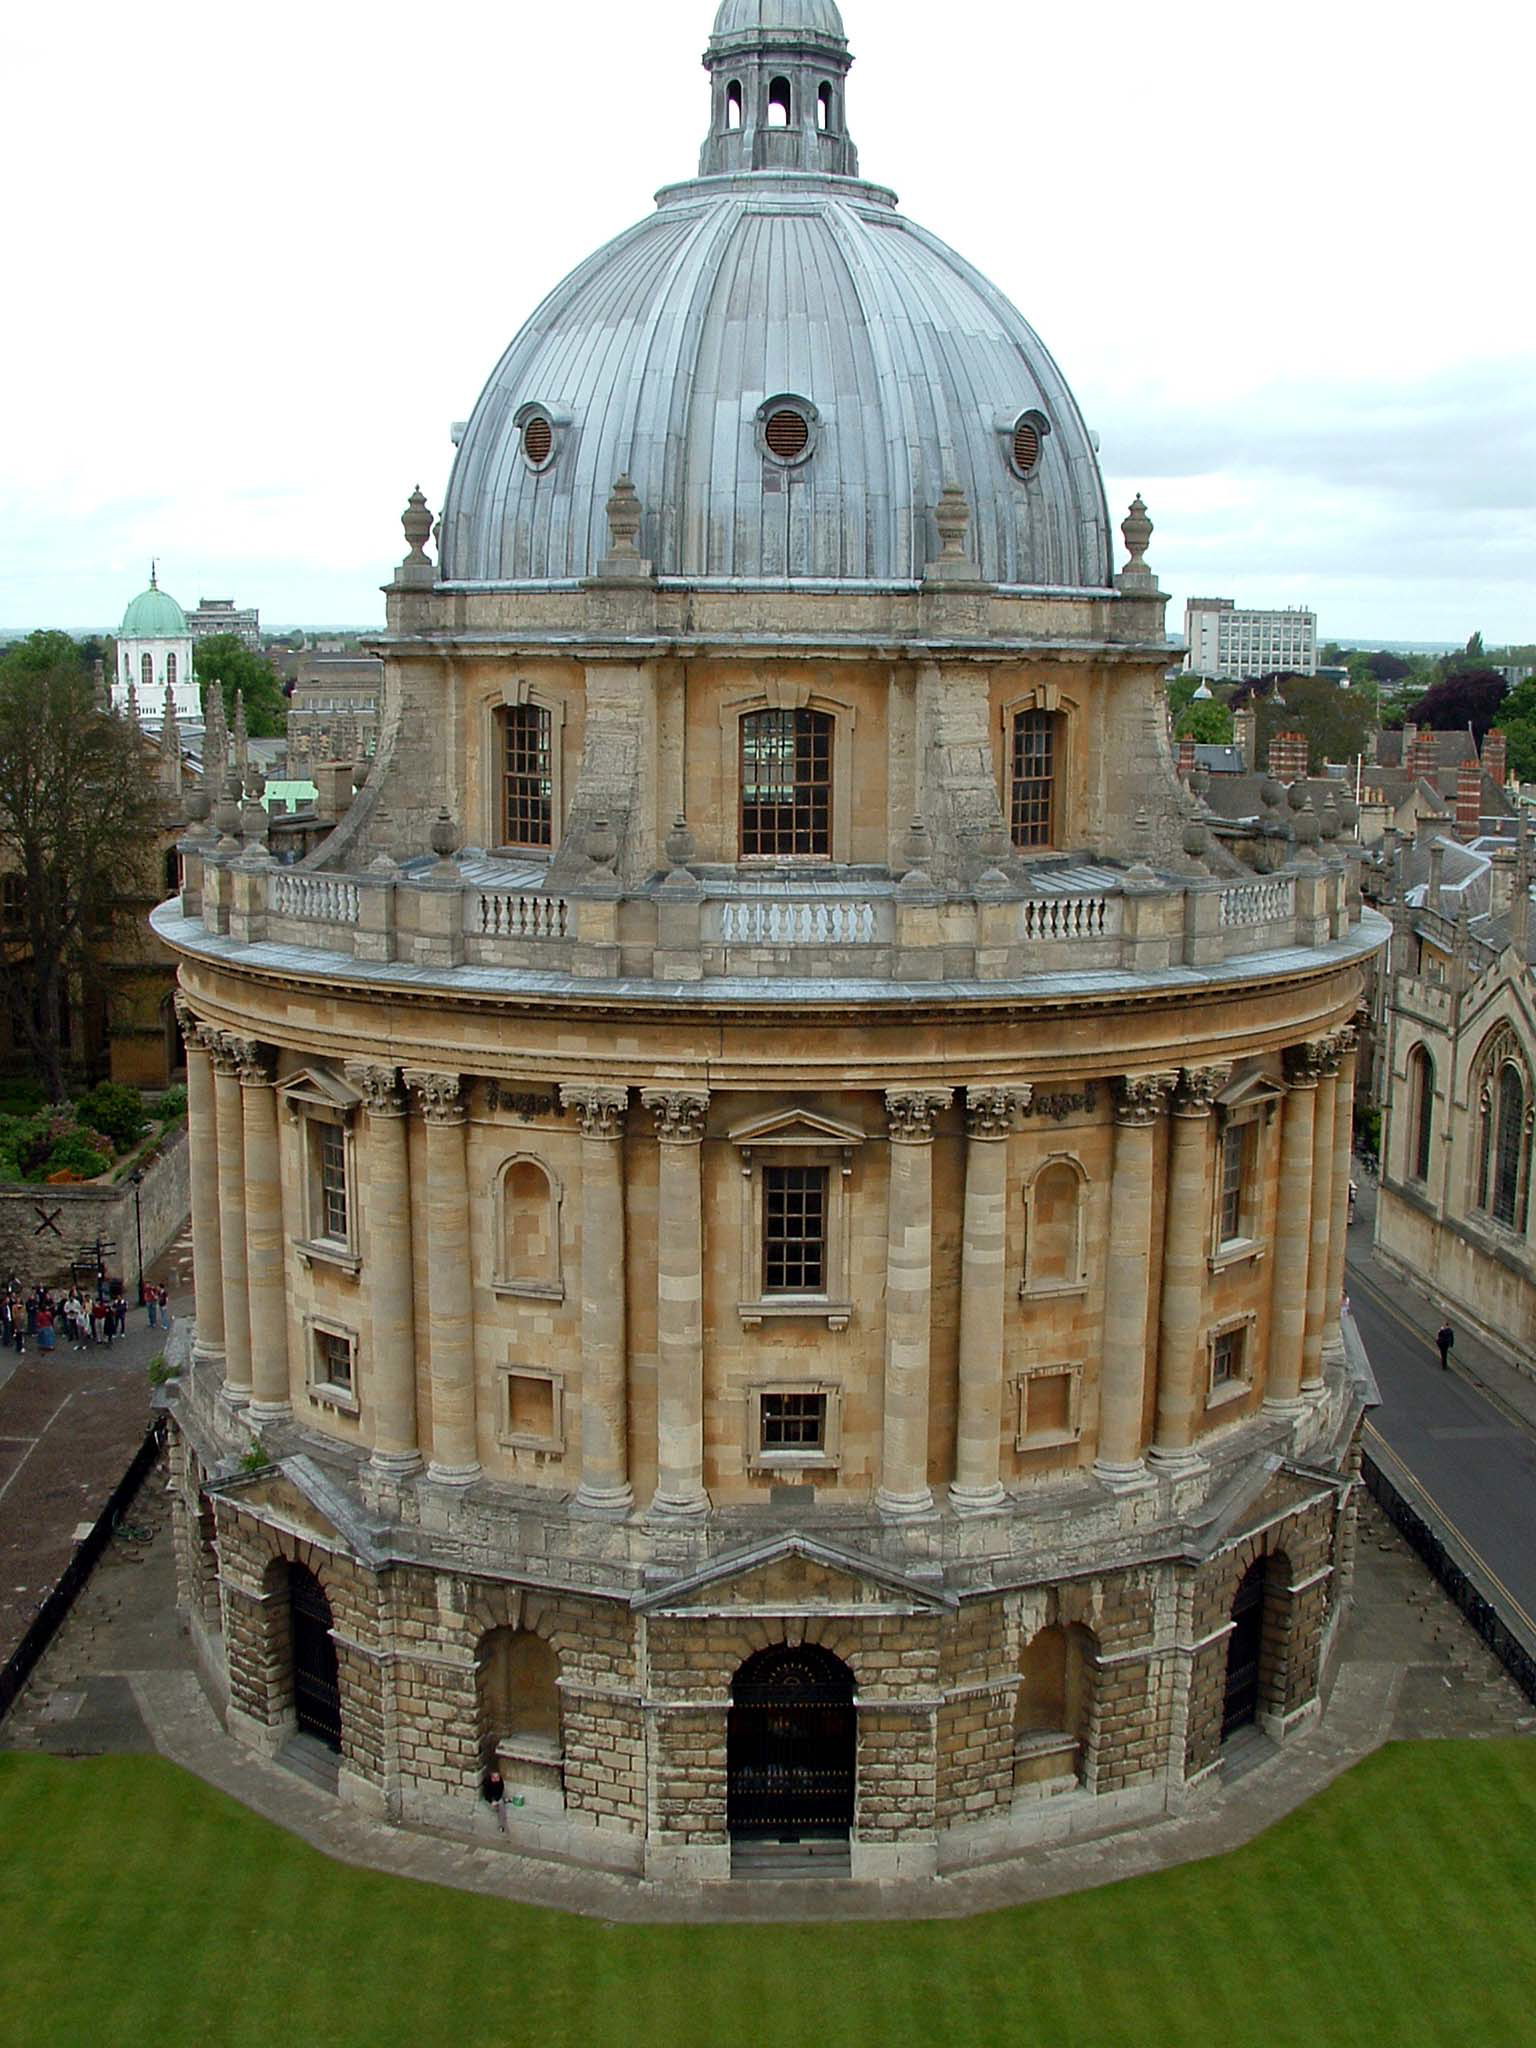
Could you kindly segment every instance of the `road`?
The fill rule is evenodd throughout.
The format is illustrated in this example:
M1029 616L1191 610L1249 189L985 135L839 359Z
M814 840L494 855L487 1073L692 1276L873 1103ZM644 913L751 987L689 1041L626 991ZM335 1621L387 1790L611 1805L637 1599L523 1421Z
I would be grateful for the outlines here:
M1346 1284L1352 1310L1380 1387L1383 1402L1367 1423L1367 1449L1390 1474L1393 1459L1410 1472L1422 1497L1486 1575L1500 1607L1536 1644L1536 1435L1518 1403L1536 1395L1465 1333L1459 1332L1452 1370L1442 1372L1432 1336L1438 1320L1435 1306L1374 1263L1362 1225L1356 1225Z

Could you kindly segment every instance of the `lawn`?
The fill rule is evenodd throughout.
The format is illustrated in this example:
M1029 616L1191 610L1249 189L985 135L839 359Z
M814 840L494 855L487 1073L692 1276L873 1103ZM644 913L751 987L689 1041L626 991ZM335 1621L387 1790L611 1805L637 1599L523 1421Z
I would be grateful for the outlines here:
M757 2044L1077 2048L1307 2048L1526 2043L1536 2036L1536 1743L1492 1742L1398 1744L1368 1759L1313 1803L1234 1856L969 1921L781 1928L611 1926L338 1866L158 1758L57 1759L0 1753L0 2040L25 2048L206 2044L211 2048L460 2048L529 2043L545 2048L757 2048Z

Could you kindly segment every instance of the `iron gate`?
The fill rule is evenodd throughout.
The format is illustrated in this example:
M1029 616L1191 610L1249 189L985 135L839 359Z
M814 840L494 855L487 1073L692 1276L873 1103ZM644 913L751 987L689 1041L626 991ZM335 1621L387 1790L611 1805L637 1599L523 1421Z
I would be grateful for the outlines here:
M1232 1630L1228 1639L1226 1681L1223 1710L1222 1739L1257 1721L1260 1687L1260 1669L1264 1616L1265 1566L1262 1560L1251 1567L1238 1587L1232 1611Z
M836 1657L814 1645L784 1646L757 1653L737 1673L728 1721L728 1828L734 1836L766 1836L784 1840L821 1835L847 1835L854 1817L857 1732L852 1673Z
M337 1654L332 1634L332 1615L324 1590L311 1573L298 1566L290 1566L289 1589L295 1709L298 1728L341 1750L341 1716Z

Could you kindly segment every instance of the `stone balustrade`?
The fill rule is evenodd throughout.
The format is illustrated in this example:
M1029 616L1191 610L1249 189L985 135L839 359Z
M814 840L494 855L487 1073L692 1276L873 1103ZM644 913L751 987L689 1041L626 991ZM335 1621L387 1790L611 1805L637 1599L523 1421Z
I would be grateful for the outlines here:
M958 897L881 878L850 881L830 872L824 881L712 874L681 889L673 878L649 891L623 894L609 884L557 894L530 883L526 867L506 885L432 869L334 874L294 872L184 844L182 913L210 931L250 943L269 942L376 962L680 982L777 978L881 982L1014 981L1048 975L1156 971L1326 944L1359 923L1360 905L1341 859L1305 861L1282 873L1232 881L1083 867Z

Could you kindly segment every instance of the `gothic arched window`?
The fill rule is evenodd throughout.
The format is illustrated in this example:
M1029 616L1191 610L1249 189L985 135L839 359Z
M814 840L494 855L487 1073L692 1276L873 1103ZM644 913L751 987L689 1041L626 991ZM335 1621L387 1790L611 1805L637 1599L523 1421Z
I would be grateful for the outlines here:
M1524 1192L1524 1118L1525 1096L1520 1076L1512 1065L1505 1065L1499 1074L1496 1106L1497 1120L1491 1208L1495 1219L1513 1228L1523 1228Z
M1420 1181L1428 1180L1431 1158L1435 1075L1433 1060L1421 1044L1410 1052L1408 1066L1410 1115L1411 1119L1408 1164L1409 1176Z
M1524 1232L1528 1211L1531 1145L1527 1121L1532 1097L1529 1076L1523 1052L1512 1032L1505 1026L1496 1035L1480 1066L1476 1206L1505 1227Z

